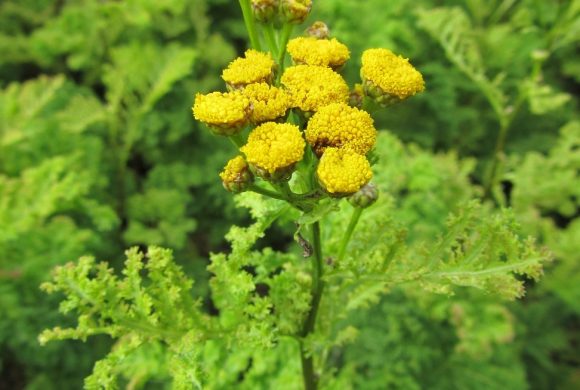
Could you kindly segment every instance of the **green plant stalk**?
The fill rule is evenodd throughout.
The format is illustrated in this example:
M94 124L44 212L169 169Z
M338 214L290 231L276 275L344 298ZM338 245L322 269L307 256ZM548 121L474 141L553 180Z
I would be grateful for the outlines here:
M339 262L343 260L349 243L353 233L357 225L363 210L363 208L358 207L354 207L354 208L349 224L341 242L338 256L337 261Z
M283 25L280 42L279 50L277 58L277 62L279 66L278 79L279 80L284 71L285 63L286 47L291 35L294 25L289 23Z
M322 253L320 227L319 220L312 225L312 244L314 251L314 255L312 258L312 301L311 308L303 327L301 335L303 339L314 331L318 311L324 288L322 260ZM318 384L314 369L313 359L312 355L307 355L301 340L300 346L302 369L304 384L306 390L312 390L316 389Z
M278 57L279 49L276 40L273 27L271 23L266 25L265 25L263 30L270 50L275 59Z
M237 149L241 148L244 144L244 141L240 133L234 135L228 136L228 138L236 148Z
M257 32L256 25L252 13L250 4L250 0L239 0L240 5L242 12L244 21L250 40L252 48L257 49L255 50L261 51L261 47L259 37Z

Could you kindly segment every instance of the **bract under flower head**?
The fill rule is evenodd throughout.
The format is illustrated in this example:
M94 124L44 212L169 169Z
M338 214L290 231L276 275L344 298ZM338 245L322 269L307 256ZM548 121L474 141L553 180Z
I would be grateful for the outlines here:
M332 103L320 109L310 118L305 133L306 139L313 148L317 155L321 156L327 147L348 148L359 154L364 155L375 145L377 132L374 126L372 117L365 111L349 106L344 103Z
M349 90L348 86L342 77L331 69L323 66L303 65L296 65L286 69L281 79L281 83L285 86L290 93L292 101L292 106L300 109L305 112L315 112L320 108L332 103L340 102L347 103L349 95Z
M248 165L242 156L237 156L236 158L230 159L224 169L219 175L222 180L224 188L229 191L236 193L245 191L253 181L253 175Z
M243 94L249 98L252 106L252 112L250 117L250 121L255 124L262 123L268 121L272 121L279 118L284 117L291 104L289 95L285 90L271 86L265 83L248 84L244 89Z
M318 179L323 189L332 195L337 196L343 196L352 194L356 192L369 182L372 177L372 172L368 160L363 156L349 149L339 148L327 148L321 158L317 170Z
M334 38L332 39L317 39L313 37L299 37L290 40L287 46L287 50L295 63L300 64L327 66L336 69L340 68L350 57L350 53L347 47Z
M222 78L230 88L235 89L241 88L249 84L263 82L270 83L273 78L276 64L269 53L263 53L249 48L245 53L245 57L238 58L231 62L228 66L222 73Z
M247 161L255 168L258 175L266 179L280 180L289 178L293 169L295 164L303 158L305 142L298 127L294 125L286 123L281 123L267 122L255 128L250 134L246 145L239 149L246 155Z
M230 92L228 93L214 92L206 95L200 94L196 94L193 110L193 114L196 119L208 125L213 132L219 135L233 135L239 132L249 121L251 110L249 99L239 92Z
M366 92L381 103L389 103L389 98L396 101L403 100L424 90L425 86L421 73L414 68L407 59L397 55L387 49L378 48L376 49L369 49L364 52L362 56L361 78ZM380 101L383 96L385 101Z

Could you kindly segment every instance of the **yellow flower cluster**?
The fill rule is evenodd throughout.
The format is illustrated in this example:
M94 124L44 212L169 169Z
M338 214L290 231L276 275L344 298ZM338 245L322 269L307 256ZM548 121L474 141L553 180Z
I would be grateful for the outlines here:
M222 180L223 185L226 190L237 193L245 190L253 182L253 175L251 172L247 163L242 156L237 156L234 158L229 160L224 169L219 175Z
M361 75L366 92L375 97L383 93L402 100L414 95L424 90L425 86L422 75L410 64L408 59L396 55L388 49L377 48L379 49L369 49L364 52L362 56L362 60Z
M372 172L369 163L365 157L347 148L327 148L321 158L317 170L318 180L325 190L331 194L337 196L355 193L362 187L369 182L372 177Z
M320 109L310 118L305 133L306 139L313 148L316 154L320 156L324 152L327 147L349 148L359 154L364 155L373 147L376 141L377 132L374 126L372 117L365 111L349 106L344 103L332 103Z
M193 110L193 114L196 119L207 124L215 133L225 135L232 135L238 133L248 122L251 110L250 100L240 92L223 93L219 92L214 92L206 95L196 94Z
M289 41L287 45L287 50L295 63L300 64L326 66L336 69L340 68L350 57L350 53L347 47L335 39L317 39L313 37L299 37Z
M222 78L230 88L237 89L249 84L263 82L271 83L273 78L276 65L272 57L269 53L264 53L250 49L245 52L245 58L238 58L231 62L227 68L222 73Z
M267 122L255 128L250 134L247 143L240 149L246 156L248 162L256 168L258 175L269 177L281 172L292 168L298 161L302 160L305 146L305 142L298 127L294 125L286 123L281 124L272 122Z
M296 65L286 69L281 79L281 83L285 86L291 95L292 107L298 108L304 112L314 112L323 107L329 104L337 102L347 103L349 96L349 90L348 86L342 77L331 69L327 67L310 65Z
M250 99L252 110L250 117L250 121L255 124L257 124L277 119L285 116L286 113L290 106L290 98L286 91L269 85L265 83L258 83L248 85L244 88L243 93L246 97Z

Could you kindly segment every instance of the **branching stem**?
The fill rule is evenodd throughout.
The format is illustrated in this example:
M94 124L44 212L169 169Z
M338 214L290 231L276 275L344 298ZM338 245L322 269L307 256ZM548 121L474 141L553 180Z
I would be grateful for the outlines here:
M261 47L259 38L256 27L256 24L253 17L251 9L250 0L239 0L240 6L242 11L243 17L245 24L250 40L252 47L253 48L261 52Z

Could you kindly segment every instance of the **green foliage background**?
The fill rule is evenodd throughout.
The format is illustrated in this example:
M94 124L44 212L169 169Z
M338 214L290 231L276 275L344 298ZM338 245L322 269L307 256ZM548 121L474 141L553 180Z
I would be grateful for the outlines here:
M253 228L234 230L228 236L234 250L230 255L214 254L208 271L210 252L229 251L230 244L223 238L231 225L248 226L252 218L221 187L217 173L233 152L230 143L214 137L191 117L193 94L221 88L220 69L245 49L246 35L237 3L225 0L103 1L4 0L0 10L0 388L77 389L115 343L117 355L109 355L84 385L96 388L110 378L99 378L109 364L128 388L165 388L172 378L195 377L207 388L300 388L299 362L295 344L270 334L259 300L233 289L260 283L281 288L268 294L278 309L276 331L293 332L295 317L305 310L299 287L304 269L292 233L294 214L251 196L239 196L238 203L252 210ZM332 342L320 348L341 372L324 371L328 388L395 389L516 389L577 388L580 384L578 343L580 320L580 120L578 116L580 1L500 0L393 1L373 0L316 0L309 21L326 20L334 36L349 46L352 56L344 75L351 84L358 81L360 54L367 47L386 47L409 58L426 78L427 92L379 114L376 127L382 129L375 176L382 193L381 202L364 214L345 266L329 276L340 280L350 271L365 288L331 292L346 308L327 303L321 317L334 320L321 325ZM172 344L172 335L156 334L144 345L119 344L107 336L39 345L38 336L45 328L75 326L76 316L62 316L56 311L61 297L43 294L38 285L49 280L52 268L87 255L110 260L108 266L120 271L126 247L155 245L173 249L172 255L156 248L149 255L163 265L172 257L195 282L192 294L175 300L166 320L183 326L184 342ZM478 255L501 247L505 256L526 251L504 226L534 237L554 255L539 283L527 277L467 278L479 268L460 268L464 279L454 281L448 273L460 271L438 259L437 244L451 242ZM480 197L500 127L507 126L506 152L499 167L502 186L494 194L511 212L497 213L491 204L477 205L468 200ZM223 327L236 330L224 343L210 342L197 351L190 321L204 321L219 308ZM330 252L349 215L344 209L328 216L333 223L325 233ZM387 251L401 247L389 260L394 265L381 281L373 280ZM227 349L229 338L239 339L248 346L278 344L274 350ZM294 279L282 273L275 282L269 272L288 263L298 264ZM244 267L256 267L255 280L227 279ZM524 299L502 302L496 296L513 297L521 282L528 288ZM179 358L190 353L200 366L194 376ZM251 303L252 313L235 313L235 303ZM83 281L82 269L70 270L69 280ZM438 267L425 272L421 259L430 259ZM175 285L190 280L174 269ZM282 215L282 222L271 225L270 212ZM457 228L450 213L469 224ZM102 302L101 316L111 309L111 302ZM124 334L119 324L105 333ZM262 322L264 329L246 329L254 322ZM139 254L128 253L138 270ZM122 348L138 350L126 359ZM69 311L78 309L77 302L67 301ZM403 263L404 254L417 262ZM314 350L323 341L311 340Z

